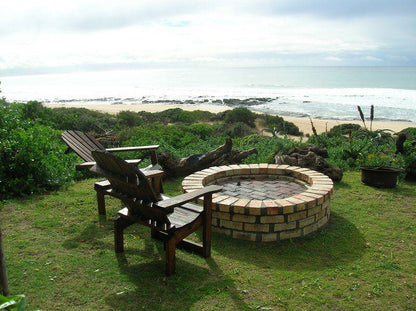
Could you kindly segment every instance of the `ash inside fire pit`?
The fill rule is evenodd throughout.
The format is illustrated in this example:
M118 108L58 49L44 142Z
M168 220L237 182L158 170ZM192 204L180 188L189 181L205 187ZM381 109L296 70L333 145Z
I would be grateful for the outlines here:
M281 178L276 179L266 178L262 179L252 178L245 178L221 181L217 182L217 184L222 186L223 190L222 194L234 197L258 200L263 200L268 199L272 200L277 199L281 199L295 195L306 191L307 187L299 181L295 182L282 176Z

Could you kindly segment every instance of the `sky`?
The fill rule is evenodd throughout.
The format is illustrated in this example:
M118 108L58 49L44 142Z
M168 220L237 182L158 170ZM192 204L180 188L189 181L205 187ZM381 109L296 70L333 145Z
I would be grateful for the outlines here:
M416 0L256 0L252 1L240 0L122 0L20 1L0 1L0 76L111 69L204 66L244 67L249 66L416 66Z

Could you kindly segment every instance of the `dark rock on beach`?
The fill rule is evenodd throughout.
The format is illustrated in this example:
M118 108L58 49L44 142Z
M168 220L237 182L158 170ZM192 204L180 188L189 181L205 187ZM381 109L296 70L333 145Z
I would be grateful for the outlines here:
M230 98L228 99L223 99L223 103L230 106L253 106L263 104L271 101L275 99L271 98L250 98L244 99Z

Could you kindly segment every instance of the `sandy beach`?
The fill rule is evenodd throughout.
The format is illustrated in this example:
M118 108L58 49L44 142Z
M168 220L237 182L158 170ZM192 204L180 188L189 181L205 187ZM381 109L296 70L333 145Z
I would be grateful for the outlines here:
M174 108L180 108L187 111L200 110L209 111L213 113L221 112L232 108L226 106L203 104L182 104L178 105L174 104L163 104L159 103L155 104L144 104L140 103L134 104L97 104L89 102L82 103L77 102L75 103L70 103L58 104L54 103L44 104L46 106L52 108L62 107L71 108L69 107L85 108L107 113L115 114L121 111L131 111L138 112L142 111L151 112L158 112ZM388 129L397 132L408 127L416 127L416 123L400 121L373 121L373 130L382 129ZM313 123L318 133L324 132L339 124L351 123L362 124L362 122L357 120L355 121L328 120L324 119L312 119ZM304 134L312 134L311 124L309 118L291 117L284 116L284 119L297 125Z

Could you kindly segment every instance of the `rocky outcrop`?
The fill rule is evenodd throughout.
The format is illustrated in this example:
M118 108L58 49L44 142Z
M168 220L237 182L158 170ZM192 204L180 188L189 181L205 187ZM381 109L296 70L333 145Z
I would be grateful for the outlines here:
M329 157L326 149L316 146L305 146L301 147L297 146L292 148L288 151L286 155L279 155L275 157L276 164L284 164L303 167L318 171L326 175L334 181L339 181L343 178L343 173L341 169L332 165L328 163L325 159Z

